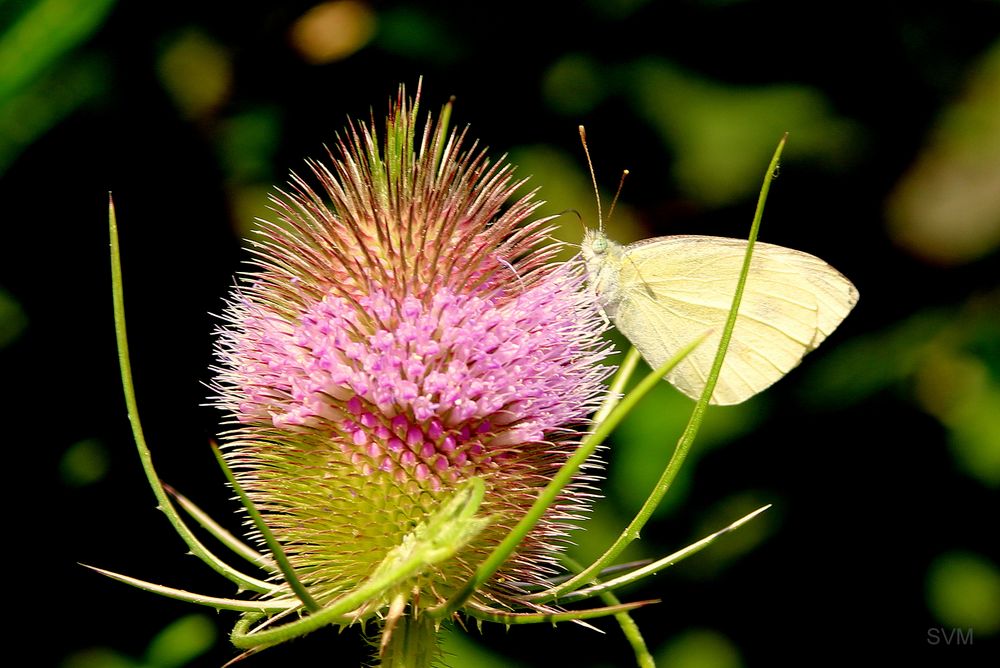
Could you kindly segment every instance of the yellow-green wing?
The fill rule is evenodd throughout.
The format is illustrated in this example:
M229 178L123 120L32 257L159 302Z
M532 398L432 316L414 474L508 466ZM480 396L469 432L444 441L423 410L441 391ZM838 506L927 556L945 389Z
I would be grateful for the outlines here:
M683 235L651 239L627 247L621 270L622 301L613 317L616 325L654 369L682 347L711 329L710 336L669 374L666 379L691 398L697 398L703 391L731 304L746 248L746 241L719 237ZM738 404L771 385L797 365L805 354L819 345L843 320L859 298L851 282L825 262L807 253L757 242L733 337L711 401L716 404Z

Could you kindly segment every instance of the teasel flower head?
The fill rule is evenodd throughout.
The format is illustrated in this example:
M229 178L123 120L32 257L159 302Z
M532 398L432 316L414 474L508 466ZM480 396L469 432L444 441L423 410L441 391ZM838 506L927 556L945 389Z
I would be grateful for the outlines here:
M553 262L559 244L550 242L547 220L533 217L540 202L532 195L515 196L522 186L505 161L494 162L462 133L448 130L449 104L437 120L418 121L417 105L400 90L381 136L376 125L350 124L325 161L310 162L310 179L293 176L290 187L273 198L274 222L261 222L251 267L231 294L218 335L214 402L229 416L222 451L237 480L281 546L295 574L320 607L362 586L419 531L438 533L449 503L475 480L480 496L472 506L479 523L457 533L447 546L354 610L352 619L388 619L404 605L407 616L444 603L466 583L479 563L501 542L577 446L601 394L608 367L599 364L609 351L600 336L605 324L584 288L581 264ZM593 496L594 464L575 477L498 572L470 596L467 605L513 610L529 605L523 594L559 570L556 560Z

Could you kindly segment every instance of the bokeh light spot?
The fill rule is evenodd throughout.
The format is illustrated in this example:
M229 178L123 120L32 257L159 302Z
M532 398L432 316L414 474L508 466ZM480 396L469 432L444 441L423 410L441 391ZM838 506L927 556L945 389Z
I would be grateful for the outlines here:
M84 439L70 446L63 455L59 465L60 474L63 482L72 487L82 487L98 482L104 478L109 468L108 454L105 445L96 439Z
M963 96L945 110L923 151L889 197L887 209L888 231L897 243L919 257L939 264L956 264L971 261L990 253L1000 245L1000 42L996 42L974 71Z
M656 665L670 666L674 668L738 668L743 665L738 650L730 640L719 632L709 629L691 629L676 636L658 653Z
M200 31L190 30L183 33L166 46L158 61L159 74L162 82L182 114L188 118L201 118L214 112L227 99L232 83L232 67L229 55L224 48Z
M973 553L953 552L942 555L931 565L927 580L927 599L930 610L942 624L955 628L972 628L977 636L991 635L1000 630L1000 572L995 565L983 557Z
M322 64L341 60L355 53L365 46L375 34L376 24L376 15L366 4L352 0L337 0L316 5L300 17L293 25L290 32L290 39L293 46L303 59L312 64Z

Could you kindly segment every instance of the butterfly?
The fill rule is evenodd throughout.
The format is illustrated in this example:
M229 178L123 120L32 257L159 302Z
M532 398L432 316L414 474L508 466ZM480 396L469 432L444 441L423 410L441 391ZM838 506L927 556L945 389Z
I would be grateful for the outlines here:
M707 337L667 374L664 378L688 397L697 399L704 390L731 307L748 245L746 240L712 236L681 235L652 238L623 246L609 239L604 233L599 194L583 127L579 128L597 199L599 228L585 230L581 251L590 290L598 306L654 370L707 332ZM783 377L837 328L859 300L859 292L845 276L821 259L807 253L758 241L754 246L749 272L726 356L710 401L716 405L730 405L745 401Z
M698 398L704 389L730 308L747 247L747 241L713 236L681 235L652 238L624 246L609 239L601 230L586 230L581 248L590 290L602 310L653 369L658 367L682 348L709 331L709 336L666 375L665 379L690 398ZM858 301L859 293L852 283L833 267L811 254L759 241L755 244L750 268L732 337L710 403L721 405L737 404L757 394L784 376L836 329Z

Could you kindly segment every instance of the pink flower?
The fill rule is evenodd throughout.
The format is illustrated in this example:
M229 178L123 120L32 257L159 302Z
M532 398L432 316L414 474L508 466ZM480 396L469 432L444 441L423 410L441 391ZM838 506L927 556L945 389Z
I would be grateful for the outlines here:
M552 263L557 246L547 242L546 220L530 220L539 203L531 194L511 201L522 182L513 180L508 163L490 163L484 152L439 122L418 127L416 102L409 103L401 90L380 142L375 127L351 125L327 162L309 162L320 189L295 176L291 190L273 199L278 221L263 223L252 267L232 293L219 334L215 401L232 422L224 437L227 461L283 547L301 581L321 605L358 586L416 526L433 514L464 480L479 476L486 485L480 512L493 520L453 557L414 575L405 591L411 606L432 607L451 596L516 523L578 444L586 421L601 396L607 368L599 364L609 350L601 340L602 318L585 293L581 265ZM550 576L573 523L588 509L590 477L578 476L499 572L473 599L516 608L525 588Z

